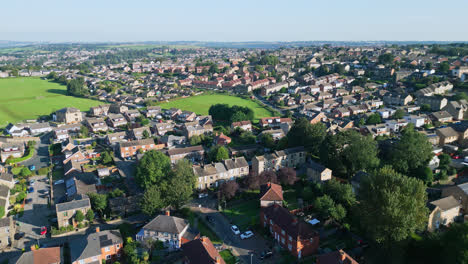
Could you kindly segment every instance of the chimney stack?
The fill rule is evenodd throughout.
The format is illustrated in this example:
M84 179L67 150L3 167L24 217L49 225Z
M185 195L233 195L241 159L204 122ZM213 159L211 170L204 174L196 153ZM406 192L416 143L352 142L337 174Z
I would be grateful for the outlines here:
M96 228L95 230L97 234L98 233L100 232L100 227L99 226L97 227Z
M202 236L201 238L202 242L206 243L208 240L206 236Z
M165 215L170 216L170 212L171 211L167 210L165 211Z
M221 257L220 256L216 256L215 258L216 264L220 264L221 262Z
M344 251L343 250L339 250L340 256L340 260L343 261L346 259L346 256Z

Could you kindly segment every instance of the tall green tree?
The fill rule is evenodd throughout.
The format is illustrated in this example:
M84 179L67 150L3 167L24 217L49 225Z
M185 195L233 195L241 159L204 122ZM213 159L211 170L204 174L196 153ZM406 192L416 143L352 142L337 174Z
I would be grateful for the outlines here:
M417 176L417 169L421 167L426 167L433 156L431 143L427 139L425 135L415 130L413 125L410 124L402 130L400 140L395 143L391 150L390 157L391 155L391 164L397 171L406 175Z
M177 208L179 208L183 205L188 201L189 201L193 193L193 189L195 188L196 181L196 177L193 171L192 165L187 159L182 159L176 163L173 171L164 191L164 199L168 205L171 205Z
M162 153L155 150L152 150L145 153L140 161L137 166L135 178L138 184L145 189L156 184L158 184L167 177L171 170L171 163L169 157L168 157Z
M213 162L219 162L225 160L229 158L229 153L227 149L223 146L214 146L210 151L208 155L210 160Z
M164 205L159 189L155 186L151 186L145 190L145 192L140 203L140 207L143 213L149 216L154 216Z
M90 193L86 194L89 196L93 210L100 212L102 216L102 214L106 208L107 206L107 196L104 194Z
M367 177L361 182L359 192L360 199L359 208L361 226L369 238L384 246L389 246L396 242L402 241L415 231L423 229L427 220L428 212L426 205L427 199L426 189L424 183L417 179L408 177L398 173L388 166L380 169Z
M325 138L326 134L326 126L322 123L317 123L312 125L306 118L299 118L294 124L289 131L287 135L288 139L288 146L290 147L303 146L314 155L318 155L319 149L321 144Z

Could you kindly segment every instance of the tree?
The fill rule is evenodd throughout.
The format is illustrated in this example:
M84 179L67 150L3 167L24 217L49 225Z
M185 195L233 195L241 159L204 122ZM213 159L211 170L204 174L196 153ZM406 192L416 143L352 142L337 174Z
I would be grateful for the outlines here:
M195 135L191 137L190 140L189 139L191 145L193 146L201 144L202 141L200 136L199 135Z
M239 186L237 182L233 180L225 182L220 186L220 190L222 197L223 195L224 199L229 200L234 197L239 188Z
M187 159L182 159L176 163L172 172L171 173L164 190L163 191L166 204L179 208L185 203L190 200L191 196L193 193L197 179L193 171L192 165Z
M112 164L113 163L113 159L111 154L107 151L104 151L101 156L101 162L106 165Z
M381 64L389 64L393 63L394 59L394 55L393 55L389 53L387 53L380 55L378 58L378 62Z
M278 177L281 183L285 185L292 185L297 181L296 172L293 168L287 167L282 167L284 168L280 168L278 173Z
M160 152L153 150L146 152L141 159L137 166L135 178L138 184L145 189L156 184L160 183L169 173L171 169L171 163L169 157Z
M430 112L431 110L431 106L428 104L422 104L420 108L421 111L424 112Z
M31 171L28 167L22 167L20 171L19 175L23 177L27 177L31 176L32 172Z
M92 222L94 219L94 214L93 209L92 211L91 209L87 211L86 215L86 219L90 222Z
M314 155L318 155L319 149L321 144L325 138L326 134L326 126L322 123L317 123L312 125L306 118L299 118L294 124L291 128L287 135L288 139L288 146L290 147L303 146Z
M399 109L397 110L396 110L392 117L394 119L402 119L405 115L405 114L404 110L400 109Z
M318 213L321 218L324 219L328 218L331 214L331 213L334 209L335 205L334 201L328 195L324 195L324 196L319 197L315 200L314 205L314 206Z
M394 144L390 152L391 162L392 166L399 172L408 175L415 175L416 170L421 167L426 167L433 156L431 143L427 139L425 135L416 131L411 123L402 130L400 140Z
M380 114L376 113L372 114L367 118L366 123L368 125L374 125L382 123L382 120Z
M144 130L142 134L143 138L146 139L150 137L150 135L148 131L149 130Z
M434 179L433 173L431 168L427 167L421 167L419 168L418 169L417 178L418 178L427 184L431 183L435 180Z
M83 138L85 138L89 136L89 129L85 126L81 126L80 129L80 136Z
M427 196L424 183L417 179L408 177L398 173L388 166L385 166L367 177L361 182L359 191L360 199L359 207L361 218L361 224L363 229L369 237L378 243L387 246L405 239L414 232L423 228L427 220L428 211L426 207Z
M268 133L261 133L259 139L260 143L265 147L271 149L275 149L276 143L275 145L275 140L274 140L272 135Z
M229 159L229 153L227 149L223 146L214 146L210 151L208 155L210 160L213 162L219 162L224 160Z
M84 79L82 77L78 77L80 78L73 79L68 82L67 87L67 91L69 95L78 96L83 96L87 94L88 92L88 91L85 87Z
M144 194L141 200L140 207L143 213L149 216L152 216L164 206L163 200L162 200L159 189L155 186L151 186L145 190Z
M78 210L75 214L75 220L79 223L81 223L85 218L84 213L83 215L82 211Z
M89 196L93 210L95 210L101 213L106 209L107 205L107 196L104 194L90 193L86 194Z
M348 146L344 148L343 153L343 162L345 165L349 174L352 175L361 170L369 170L378 167L380 161L377 156L378 153L377 144L371 136L362 136L356 132L351 134L350 142Z
M276 183L278 183L277 176L275 172L271 170L266 170L259 174L258 177L259 185L261 185L265 184L269 182Z
M328 181L323 185L323 189L324 193L331 197L334 201L340 204L342 204L348 208L348 209L354 205L356 201L356 198L354 193L350 184L343 183L343 184L338 181L334 179Z
M464 92L458 92L460 93L457 93L451 98L456 101L464 100L468 100L468 95Z
M445 153L442 154L438 156L439 160L439 165L440 167L444 167L450 165L451 163L451 159L450 155L449 155Z

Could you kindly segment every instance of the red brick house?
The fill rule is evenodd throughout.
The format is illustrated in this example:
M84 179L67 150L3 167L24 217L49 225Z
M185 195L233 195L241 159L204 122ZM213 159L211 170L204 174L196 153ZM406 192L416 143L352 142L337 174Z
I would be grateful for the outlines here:
M260 206L263 207L267 207L271 205L276 203L277 204L282 205L283 199L283 193L281 185L269 182L267 184L260 186Z
M232 139L231 138L227 136L222 133L220 134L215 136L214 139L214 143L217 145L226 145L230 143L231 143Z
M208 237L200 237L202 238L195 239L182 245L182 250L184 257L183 264L225 264L225 262L216 249Z
M273 204L269 206L261 209L260 216L260 222L262 226L268 229L279 245L299 259L312 254L316 252L319 246L319 234L313 230L311 225L303 221L298 219L285 208L277 204Z

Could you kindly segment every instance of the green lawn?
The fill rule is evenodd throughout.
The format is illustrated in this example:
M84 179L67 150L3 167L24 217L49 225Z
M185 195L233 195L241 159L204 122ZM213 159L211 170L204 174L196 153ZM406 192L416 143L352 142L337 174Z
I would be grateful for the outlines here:
M245 201L234 206L228 206L223 212L228 219L234 224L238 226L241 231L242 232L246 231L251 226L258 221L260 210L259 199L252 199L254 200Z
M6 126L10 122L15 123L27 119L34 119L42 115L48 115L55 111L65 107L74 107L83 110L89 110L89 108L104 103L94 100L74 97L66 95L66 87L62 85L37 78L31 77L22 77L20 78L10 78L0 79L0 127Z
M219 252L220 256L222 257L226 264L235 264L236 262L236 257L233 256L231 252L231 251L226 249Z
M253 101L234 96L225 95L219 94L210 94L208 95L202 95L179 99L175 100L165 103L160 104L161 107L165 109L174 108L179 108L183 110L192 111L198 114L203 115L207 115L209 109L211 105L218 104L227 104L231 106L235 105L249 107L254 111L254 118L257 120L264 117L269 117L273 114L261 105Z

